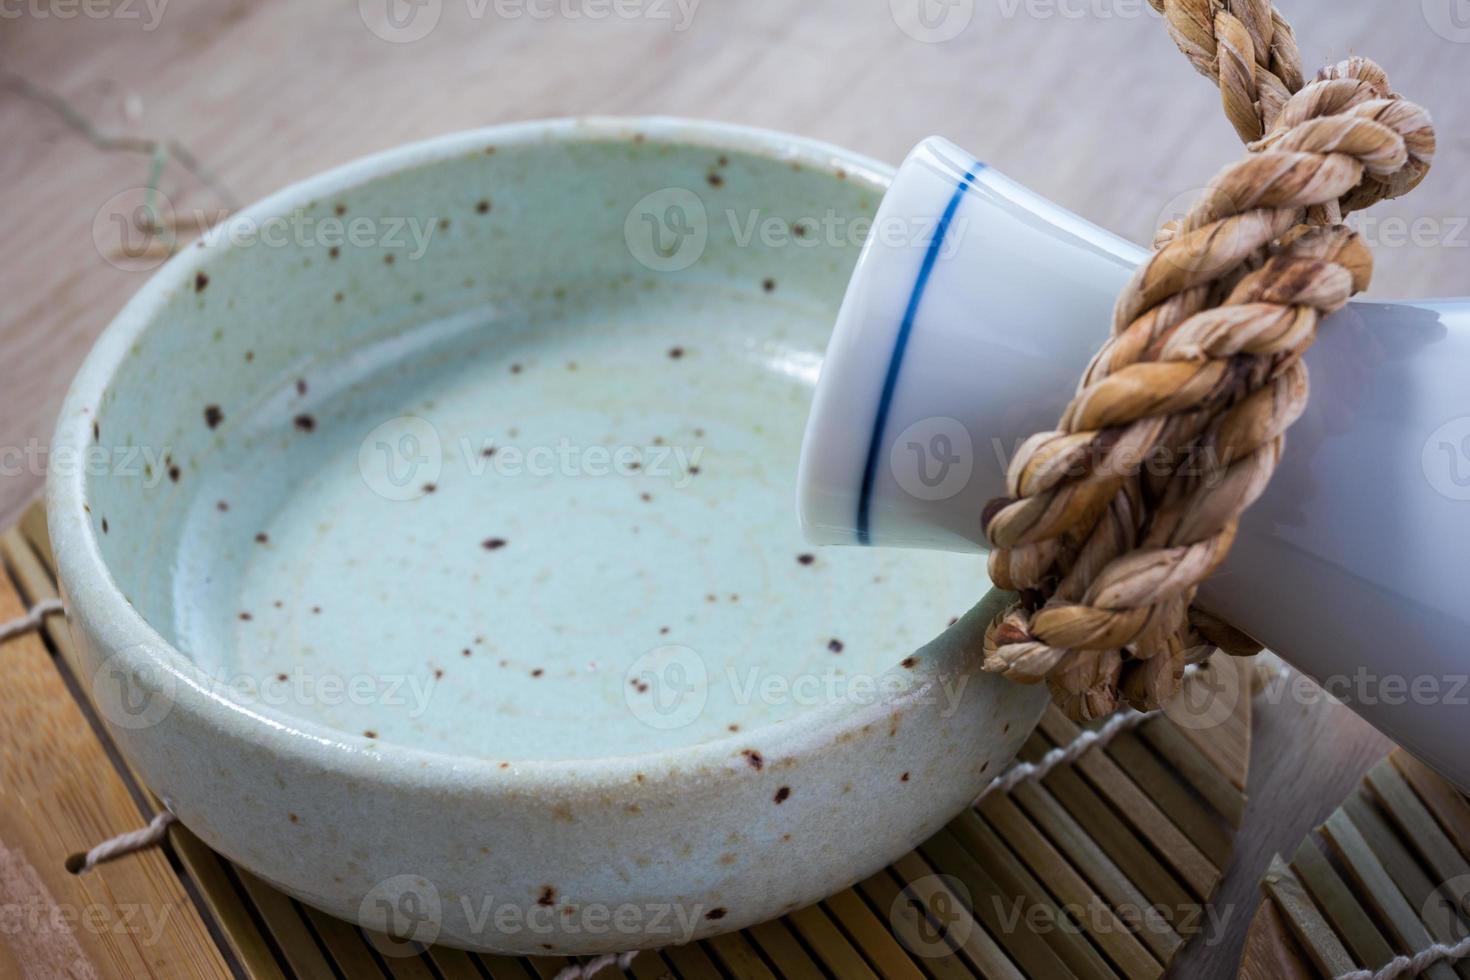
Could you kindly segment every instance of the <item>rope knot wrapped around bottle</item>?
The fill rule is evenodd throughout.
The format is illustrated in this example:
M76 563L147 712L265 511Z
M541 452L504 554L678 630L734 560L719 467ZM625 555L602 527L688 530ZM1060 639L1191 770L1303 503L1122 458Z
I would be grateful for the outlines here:
M1151 0L1196 68L1219 83L1227 115L1248 144L1249 154L1217 175L1183 219L1159 229L1155 253L1138 270L1117 301L1111 335L1093 359L1055 430L1036 434L1021 445L1007 472L1007 497L992 501L981 518L991 544L990 575L996 586L1020 592L1022 599L989 626L983 667L1024 683L1048 682L1059 705L1074 719L1101 718L1123 702L1152 711L1175 694L1186 664L1217 646L1240 656L1258 651L1259 644L1192 604L1199 586L1227 557L1242 513L1263 493L1280 459L1286 431L1306 407L1309 377L1301 360L1323 320L1369 284L1373 259L1364 244L1342 221L1344 214L1410 191L1428 171L1436 139L1427 111L1392 92L1384 71L1368 59L1352 57L1303 82L1291 28L1266 0Z

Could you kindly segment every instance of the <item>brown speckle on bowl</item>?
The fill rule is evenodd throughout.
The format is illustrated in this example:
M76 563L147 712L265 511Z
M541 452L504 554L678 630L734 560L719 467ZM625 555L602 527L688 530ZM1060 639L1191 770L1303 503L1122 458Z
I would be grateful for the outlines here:
M900 782L907 783L910 779L910 773L906 771L901 774L900 778Z
M297 430L308 433L315 431L316 423L314 416L308 414L299 414L293 420L293 424Z
M223 421L224 415L219 405L212 404L204 407L203 414L206 425L211 429L215 428Z
M253 618L251 613L247 611L241 611L238 618L242 621L250 622Z
M334 294L333 298L334 302L341 303L345 297L343 292L339 291Z
M790 786L783 786L778 788L772 800L775 804L780 805L790 797L792 792Z
M298 824L300 820L299 816L293 812L288 812L288 821L293 824Z
M796 561L803 566L809 566L815 563L815 555L808 553L803 553L796 556Z
M530 676L534 678L541 678L544 674L544 668L536 668L530 671Z
M339 202L334 205L334 214L339 217L343 216L346 212L346 208L345 204Z
M340 247L336 246L332 246L329 250L329 258L336 260L340 255Z
M539 906L549 907L555 904L556 897L556 889L550 885L543 885L538 894L536 901Z
M216 509L220 512L228 512L229 508L228 502L224 500L219 500L216 505Z
M511 374L520 374L523 370L523 366L518 363L512 363L509 369Z
M724 186L724 177L718 173L712 172L707 175L707 180L710 186L717 188Z
M196 274L194 282L196 292L202 292L209 284L209 278L207 274L201 271Z
M369 729L364 731L363 734L366 738L371 739L376 739L378 736L377 731Z
M397 260L393 253L388 253L384 255L383 260L384 264L391 265Z
M109 533L109 523L105 515L101 520L101 529L104 534Z
M181 477L181 469L176 465L170 465L167 472L170 479L173 483L178 483Z
M482 541L482 548L488 551L494 551L505 547L508 542L504 538L492 537Z
M284 672L280 672L276 676L277 681L282 683L286 682L289 678L288 674Z
M832 638L827 645L828 650L835 654L843 652L844 644L840 639Z
M431 482L423 484L422 489L423 493L428 494L432 494L436 492L438 486L434 483Z
M308 390L308 382L304 379L298 379L296 383L296 390L298 395L303 396L307 394Z
M913 669L917 662L916 658L913 656L908 656L899 664L906 669Z
M269 535L265 532L258 532L254 538L255 542L262 545L269 543Z
M776 288L776 281L772 278L767 278L763 280L762 285L763 290L768 293L773 292Z
M653 498L651 494L647 492L641 492L640 495L640 499L644 502L651 502Z
M683 357L685 352L683 348L679 346L676 346L669 349L666 355L671 359L677 360Z
M762 755L759 751L752 749L744 749L741 753L751 767L758 771L762 769L764 765L764 760Z
M100 441L100 426L98 422L94 420L92 424L92 433L94 441Z
M723 919L728 913L726 909L722 907L717 907L706 912L705 917L708 920L716 920Z
M492 207L491 202L487 199L481 199L476 205L476 212L483 215L489 213Z

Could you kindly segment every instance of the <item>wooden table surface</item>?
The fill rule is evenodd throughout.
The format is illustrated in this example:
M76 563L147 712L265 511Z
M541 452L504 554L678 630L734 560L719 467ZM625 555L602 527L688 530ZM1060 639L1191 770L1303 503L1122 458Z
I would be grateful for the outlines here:
M171 158L160 185L176 208L215 211L366 153L451 130L518 119L577 114L672 114L725 120L799 132L895 162L925 134L946 134L1010 175L1103 226L1145 242L1159 218L1241 152L1212 86L1190 69L1142 0L415 0L27 0L0 4L0 214L12 223L0 253L0 527L15 519L44 482L45 445L65 387L91 342L147 274L118 266L117 202L147 182L151 159L111 139L176 140L201 164L196 173ZM1470 289L1470 4L1463 0L1282 0L1310 67L1362 52L1384 64L1398 89L1430 108L1439 126L1439 162L1411 198L1381 206L1357 224L1377 249L1377 295L1451 295ZM1271 852L1287 850L1333 809L1387 743L1347 711L1307 697L1267 697L1258 710L1249 808L1236 859L1217 907L1219 926L1210 942L1195 942L1182 958L1179 976L1231 977ZM910 16L923 3L931 17Z

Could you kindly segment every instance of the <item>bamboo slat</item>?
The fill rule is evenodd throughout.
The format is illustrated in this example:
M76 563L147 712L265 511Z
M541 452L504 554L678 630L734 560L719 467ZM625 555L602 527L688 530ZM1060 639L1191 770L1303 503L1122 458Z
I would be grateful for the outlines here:
M1337 976L1355 968L1355 963L1333 930L1313 903L1306 890L1287 865L1279 857L1275 857L1266 876L1263 880L1268 893L1283 913L1287 925L1318 968L1327 976Z
M1370 969L1381 969L1396 955L1372 918L1362 907L1347 885L1312 839L1308 838L1302 842L1292 859L1292 867L1332 925L1336 933L1350 950L1357 962Z

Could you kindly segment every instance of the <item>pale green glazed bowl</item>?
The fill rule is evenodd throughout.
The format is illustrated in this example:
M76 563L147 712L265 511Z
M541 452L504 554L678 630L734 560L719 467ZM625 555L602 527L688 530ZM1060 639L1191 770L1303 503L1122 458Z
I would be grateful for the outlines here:
M292 187L237 215L159 270L105 332L74 383L59 423L47 508L73 632L85 651L96 702L125 755L190 830L242 866L320 909L405 938L508 953L589 953L679 942L752 924L814 901L876 870L943 824L1007 763L1041 712L1046 694L978 673L978 649L989 609L966 610L985 585L982 558L915 552L809 551L791 507L799 442L826 338L890 168L804 139L716 124L642 119L528 123L448 136L369 158Z

